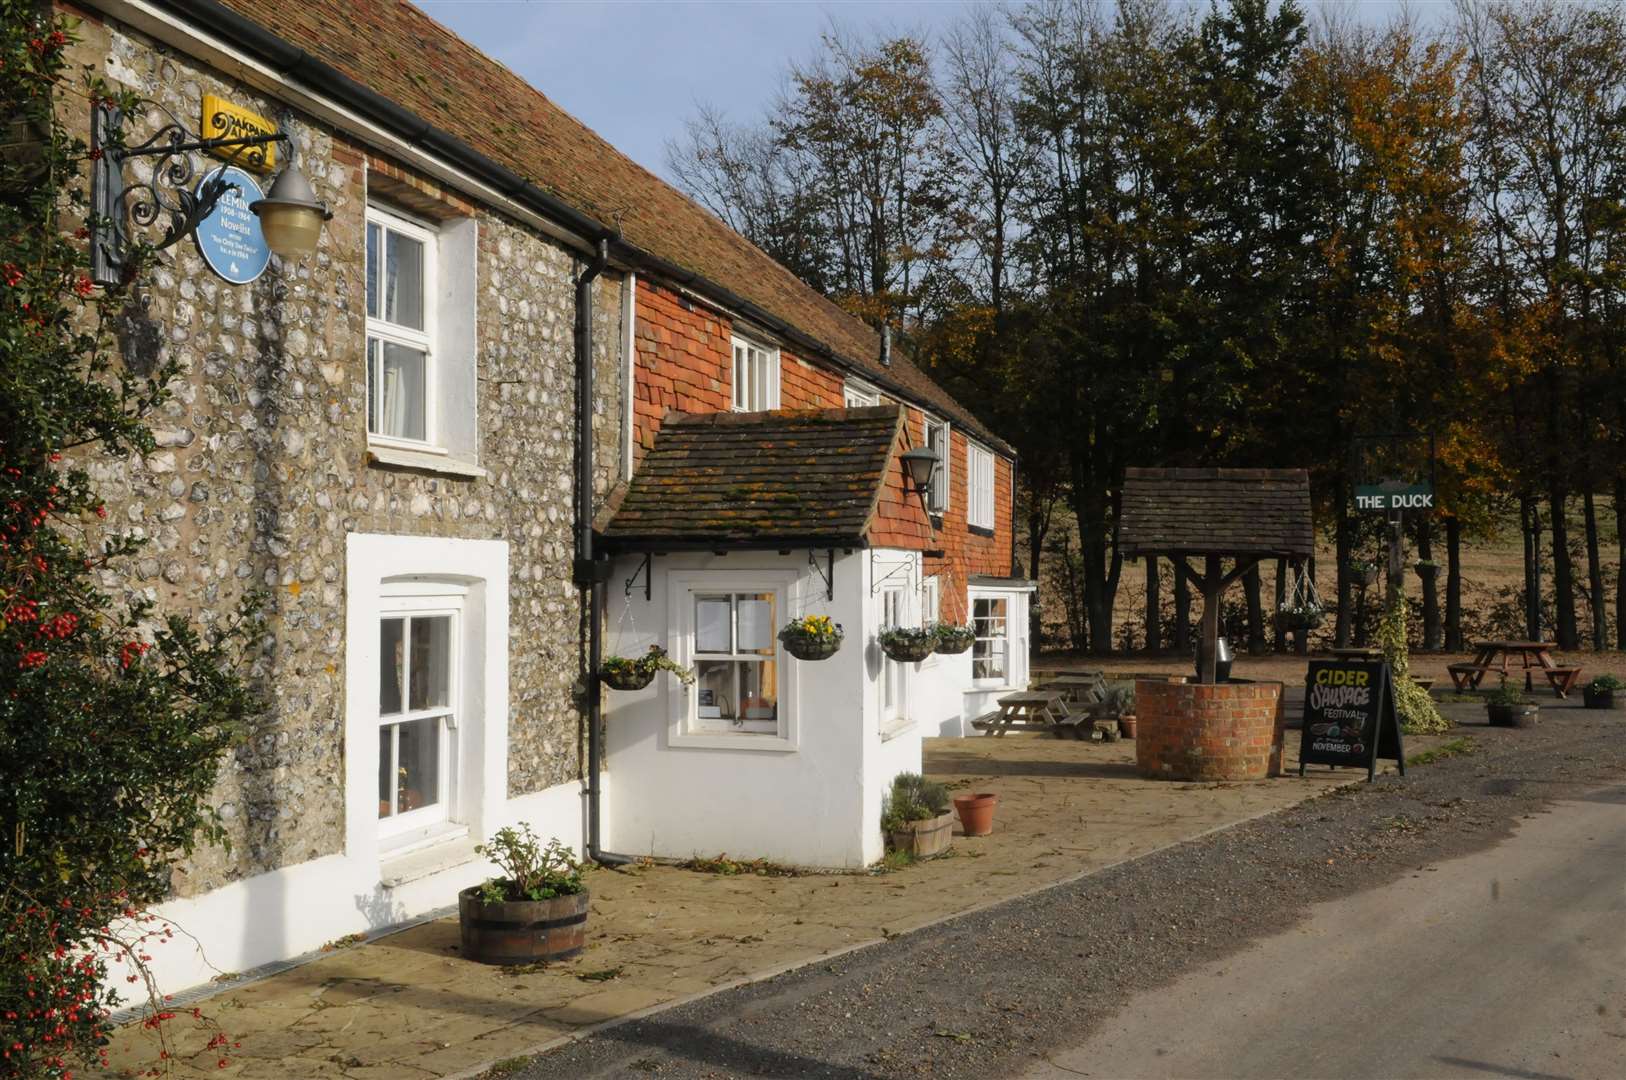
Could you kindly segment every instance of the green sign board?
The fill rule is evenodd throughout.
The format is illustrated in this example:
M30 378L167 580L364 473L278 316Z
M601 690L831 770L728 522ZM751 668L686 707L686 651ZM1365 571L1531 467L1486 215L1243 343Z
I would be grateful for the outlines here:
M1432 484L1427 482L1416 483L1386 482L1374 485L1357 485L1354 490L1357 510L1385 511L1434 509L1434 495Z

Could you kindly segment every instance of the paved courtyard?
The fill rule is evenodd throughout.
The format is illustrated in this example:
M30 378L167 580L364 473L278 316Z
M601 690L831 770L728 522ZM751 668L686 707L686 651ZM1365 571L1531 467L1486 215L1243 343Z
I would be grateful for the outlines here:
M1144 782L1134 774L1132 741L1104 744L1031 735L926 741L927 772L958 790L995 791L1002 797L992 837L955 836L950 856L895 872L791 876L726 875L658 865L592 872L589 946L580 957L540 969L499 969L460 959L456 918L445 918L344 949L269 978L226 990L200 1005L241 1046L222 1070L213 1052L201 1052L209 1032L177 1031L177 1076L407 1078L467 1075L608 1021L808 963L1069 879L1316 796L1360 777L1348 769L1241 785ZM158 1056L151 1035L133 1026L122 1031L111 1049L119 1071L142 1071ZM1406 747L1412 753L1440 740L1413 740ZM1298 735L1289 732L1288 759L1293 762Z

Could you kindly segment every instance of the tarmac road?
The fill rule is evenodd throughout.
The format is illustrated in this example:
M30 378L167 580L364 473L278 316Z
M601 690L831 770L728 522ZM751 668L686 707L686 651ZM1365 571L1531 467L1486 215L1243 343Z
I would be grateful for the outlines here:
M1626 785L1558 802L1491 849L1419 870L1388 885L1315 906L1305 921L1228 959L1206 964L1168 986L1138 995L1083 1043L1050 1053L1028 1078L1131 1078L1428 1077L1610 1078L1626 1075Z
M605 1028L587 1038L492 1073L510 1080L763 1077L871 1080L1042 1076L1271 1077L1398 1076L1626 1077L1626 1001L1622 997L1626 925L1626 715L1564 707L1544 708L1542 724L1527 730L1488 729L1477 706L1452 706L1471 752L1365 783L1091 876L767 980Z

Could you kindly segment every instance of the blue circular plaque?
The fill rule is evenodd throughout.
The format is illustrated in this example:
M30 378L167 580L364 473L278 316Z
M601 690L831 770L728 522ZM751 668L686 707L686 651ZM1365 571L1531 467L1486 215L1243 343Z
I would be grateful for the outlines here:
M250 174L234 166L226 166L223 171L225 180L238 186L225 192L210 215L196 226L195 239L200 253L207 265L218 275L231 284L240 285L251 283L264 273L269 263L270 249L263 235L258 217L249 210L249 205L263 197L261 188ZM199 192L215 172L211 170L199 184Z

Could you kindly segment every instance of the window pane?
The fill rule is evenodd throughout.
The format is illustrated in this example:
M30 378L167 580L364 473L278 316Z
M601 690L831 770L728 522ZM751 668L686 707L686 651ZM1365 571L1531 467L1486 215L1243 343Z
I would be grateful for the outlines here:
M380 434L405 439L422 440L426 438L426 400L425 395L426 353L390 342L380 342L381 352L379 367L381 385L379 390L375 431Z
M731 612L731 597L725 596L697 596L695 602L696 651L703 653L732 653Z
M387 246L382 318L386 321L417 330L424 330L424 257L423 244L418 241L388 230L385 235Z
M392 815L393 811L392 797L393 787L391 780L393 769L393 751L395 727L392 725L379 728L379 818L386 818Z
M754 652L765 655L773 655L775 648L776 621L774 611L774 595L770 593L764 594L743 595L737 598L738 637L735 652Z
M750 721L773 721L777 719L777 666L773 660L758 662L737 662L741 689L742 719Z
M973 604L975 639L972 655L973 679L1003 679L1006 675L1007 600L1003 598L977 598Z
M414 710L444 707L449 704L450 634L450 616L412 618L410 629L411 661L411 682L409 690L409 709Z
M380 226L370 223L366 227L366 316L375 318L379 316L379 266Z
M696 665L698 705L697 714L698 719L736 718L736 698L735 675L736 662L724 661L700 660Z
M403 648L403 619L384 619L381 624L381 644L380 649L381 671L379 715L399 714L402 710L402 690L405 660Z
M367 342L367 366L366 370L367 390L367 426L369 432L378 433L377 397L381 379L379 368L381 349L381 344L377 339L369 338Z
M402 813L437 804L440 800L439 790L441 718L429 718L397 725L399 743L397 777L397 809Z
M748 407L749 396L748 381L748 366L744 347L736 343L734 347L734 391L733 398L736 408L744 409Z

